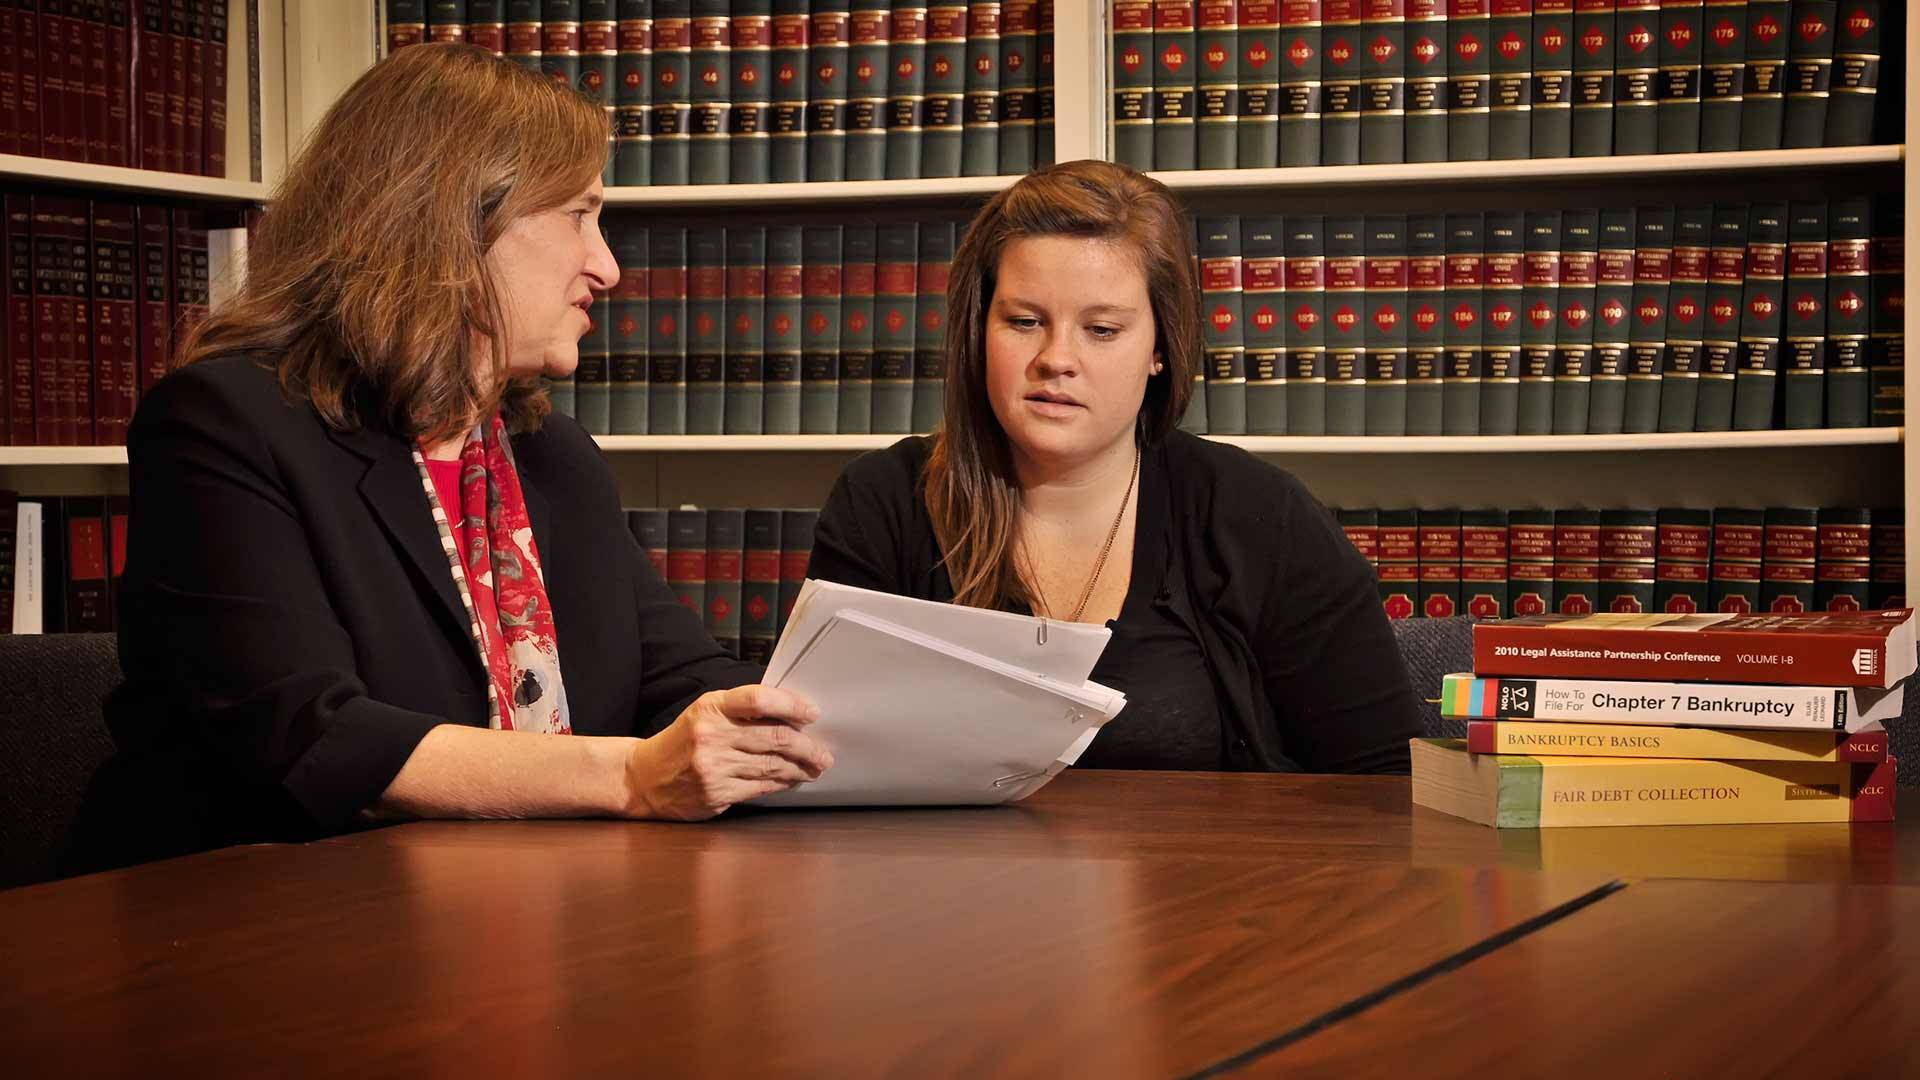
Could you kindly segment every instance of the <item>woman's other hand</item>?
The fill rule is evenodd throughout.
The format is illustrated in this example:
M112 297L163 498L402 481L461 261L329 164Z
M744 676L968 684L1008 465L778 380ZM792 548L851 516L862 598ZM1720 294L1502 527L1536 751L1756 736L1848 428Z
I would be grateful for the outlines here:
M797 693L759 684L703 693L661 734L639 741L626 758L627 816L689 821L713 818L735 803L786 790L819 777L833 762L833 756L805 730L819 718L819 708Z

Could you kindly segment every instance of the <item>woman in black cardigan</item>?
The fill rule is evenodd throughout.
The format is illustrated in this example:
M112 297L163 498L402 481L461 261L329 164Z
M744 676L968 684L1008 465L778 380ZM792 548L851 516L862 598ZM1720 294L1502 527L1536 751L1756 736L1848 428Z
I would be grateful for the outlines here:
M403 50L365 74L328 113L252 238L245 290L187 339L176 370L143 399L129 436L133 527L120 602L123 684L106 706L119 753L96 780L81 826L81 865L124 862L229 843L314 837L391 818L559 816L698 818L817 776L831 758L804 730L816 709L792 693L754 685L761 669L729 659L665 587L625 527L613 480L591 439L571 420L551 414L541 378L571 373L594 293L619 277L598 225L608 126L599 106L471 46L425 45Z
M1420 733L1416 702L1368 567L1326 511L1294 477L1239 450L1175 431L1201 366L1195 294L1186 221L1164 186L1119 165L1078 160L1030 175L990 201L972 223L955 257L949 289L948 370L943 431L859 458L841 475L821 515L809 573L819 578L923 598L1109 625L1114 634L1092 677L1128 694L1129 707L1105 727L1078 762L1084 767L1405 772L1410 738Z

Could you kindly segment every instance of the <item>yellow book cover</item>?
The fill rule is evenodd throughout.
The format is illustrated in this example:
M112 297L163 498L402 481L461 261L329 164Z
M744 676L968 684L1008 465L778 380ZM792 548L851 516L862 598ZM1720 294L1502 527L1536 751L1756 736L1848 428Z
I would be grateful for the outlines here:
M1888 734L1878 726L1846 735L1828 731L1775 731L1682 727L1632 724L1625 725L1496 720L1474 720L1467 723L1466 749L1473 754L1545 754L1580 757L1633 757L1749 761L1840 762L1867 763L1882 761L1888 756Z
M1891 821L1894 802L1894 760L1871 764L1804 762L1734 762L1685 759L1536 756L1469 753L1465 739L1411 739L1413 803L1500 828L1538 828L1586 826Z

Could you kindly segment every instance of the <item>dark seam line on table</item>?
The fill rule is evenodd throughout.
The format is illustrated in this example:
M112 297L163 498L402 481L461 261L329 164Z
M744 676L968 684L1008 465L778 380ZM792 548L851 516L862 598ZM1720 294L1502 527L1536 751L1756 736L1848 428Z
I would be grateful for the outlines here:
M1226 1074L1250 1065L1255 1061L1334 1024L1353 1017L1440 975L1453 971L1478 958L1513 943L1625 888L1625 881L1613 881L1440 960L1428 966L1336 1007L1296 1027L1190 1075L1186 1080L1201 1080Z

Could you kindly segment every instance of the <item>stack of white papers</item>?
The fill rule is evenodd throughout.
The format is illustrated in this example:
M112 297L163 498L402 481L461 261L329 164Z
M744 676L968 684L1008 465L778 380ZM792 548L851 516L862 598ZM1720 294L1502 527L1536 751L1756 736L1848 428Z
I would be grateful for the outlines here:
M753 802L765 806L942 805L1009 803L1029 796L1079 757L1101 727L1125 707L1125 695L1087 679L1111 635L1107 628L929 602L809 579L804 585L768 667L765 683L802 692L821 708L821 719L808 731L835 755L835 765L818 780Z

